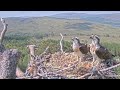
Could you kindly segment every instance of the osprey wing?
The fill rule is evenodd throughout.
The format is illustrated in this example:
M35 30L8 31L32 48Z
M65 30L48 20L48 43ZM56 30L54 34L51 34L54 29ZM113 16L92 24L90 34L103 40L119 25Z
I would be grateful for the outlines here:
M99 47L101 48L96 49L95 52L97 56L101 59L111 59L112 58L112 54L108 51L108 49L102 46Z
M83 54L87 54L88 53L88 49L87 45L83 44L81 44L79 50L80 48L80 50Z

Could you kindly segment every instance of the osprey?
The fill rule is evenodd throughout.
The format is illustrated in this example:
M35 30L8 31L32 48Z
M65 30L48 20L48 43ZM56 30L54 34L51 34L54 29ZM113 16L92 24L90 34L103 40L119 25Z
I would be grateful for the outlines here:
M72 46L73 50L78 57L79 60L79 57L81 62L82 57L89 52L89 49L86 44L80 43L80 41L77 37L73 37L75 38L72 38L73 44Z
M95 43L93 37L94 39L94 35L91 35L90 39L92 39L92 43L90 44L89 45L90 51L89 51L92 55L93 57L92 66L95 61L96 59L96 54L95 50L96 48Z
M104 47L100 44L100 39L97 35L93 35L89 38L92 39L92 43L90 45L90 52L93 56L93 64L96 59L103 60L107 60L113 58L114 55L108 51L108 49Z

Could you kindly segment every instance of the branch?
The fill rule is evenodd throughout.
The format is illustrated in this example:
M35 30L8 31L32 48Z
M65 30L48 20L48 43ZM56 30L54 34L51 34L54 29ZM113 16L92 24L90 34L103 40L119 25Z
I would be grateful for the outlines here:
M88 74L84 74L84 75L79 77L78 79L81 79L87 76L91 75L91 73L86 73Z
M40 62L38 63L43 64L41 63L45 60L43 58L42 60L39 56L35 55L35 48L37 48L36 45L27 45L28 49L29 47L30 57L31 59L29 63L28 62L28 67L27 67L25 75L27 75L28 72L29 74L28 69L32 64L32 67L34 62L35 64L35 66L37 62L34 60L40 59ZM45 50L41 55L45 54L46 52L49 48L49 45ZM39 66L41 67L41 65Z
M100 72L106 71L117 67L120 66L120 62L119 64L112 66L111 67L100 70ZM91 73L87 73L87 74L82 75L84 76L79 77L79 79L81 79L87 76L91 75Z
M120 66L120 62L119 64L112 66L111 67L100 70L101 72L109 70L117 67Z
M22 72L22 71L18 66L16 69L16 76L19 77L24 77L24 72Z
M104 76L111 77L120 77L120 75L106 75Z
M63 36L60 32L61 37L60 44L61 49L60 47L61 52L63 52L63 47L62 43L63 39Z
M0 35L0 43L2 44L5 33L7 30L7 28L8 24L6 24L4 19L2 18L1 17L1 21L3 25L3 29Z
M27 48L29 48L29 51L31 60L34 60L35 55L35 51L36 45L27 45Z
M49 46L47 46L45 50L41 55L45 54L49 48Z

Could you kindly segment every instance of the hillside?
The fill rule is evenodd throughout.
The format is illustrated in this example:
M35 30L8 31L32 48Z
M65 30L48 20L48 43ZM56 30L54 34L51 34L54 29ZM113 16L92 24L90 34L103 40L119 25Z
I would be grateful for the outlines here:
M81 13L83 14L79 13L63 13L59 14L53 15L51 17L59 18L72 19L82 19L86 20L100 23L105 24L109 24L116 27L120 27L120 13L110 14L89 14Z
M49 17L32 17L28 18L16 17L13 18L14 17L9 18L6 18L6 21L9 25L9 31L7 32L11 33L15 32L28 33L39 33L37 32L41 33L52 32L58 33L56 32L60 33L58 32L64 32L68 33L67 29L68 30L69 28L69 32L73 32L72 33L76 31L77 30L84 30L82 31L86 30L86 28L89 30L97 29L95 28L98 27L97 30L98 28L98 32L99 30L107 28L108 29L119 29L117 28L113 28L112 26L98 23L91 22L84 19L61 19ZM0 22L0 29L2 29L2 25Z
M85 22L81 20L70 20L60 19L45 17L37 17L31 18L33 17L29 18L21 18L17 17L19 18L6 18L6 22L9 23L9 31L7 31L11 33L15 32L28 33L40 33L59 32L57 33L65 31L65 27L64 29L65 25L66 25L79 22L79 23L81 22ZM1 23L0 24L0 28L2 28Z
M70 40L73 36L77 36L81 38L82 39L88 40L89 36L92 34L97 34L101 36L104 41L106 41L107 39L108 42L112 40L112 42L117 42L117 44L120 40L119 38L120 36L120 28L117 28L110 25L98 23L85 20L81 19L65 19L49 17L31 17L27 18L17 17L12 17L10 18L6 18L6 23L8 23L9 24L7 33L5 34L8 35L13 35L26 36L34 36L38 38L38 39L42 36L40 35L46 36L52 39L56 39L58 40L60 38L59 33L66 35L66 40ZM1 22L0 24L0 31L3 28Z

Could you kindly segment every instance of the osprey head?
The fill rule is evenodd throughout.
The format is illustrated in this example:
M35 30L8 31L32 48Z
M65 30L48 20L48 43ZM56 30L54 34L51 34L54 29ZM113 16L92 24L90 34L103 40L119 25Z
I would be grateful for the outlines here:
M100 43L100 38L96 35L94 35L94 40L96 43Z
M73 43L79 44L80 42L79 38L77 37L73 37L75 38L72 38Z
M98 45L100 43L100 39L97 35L93 35L93 33L90 37L91 40L92 38L92 43L96 45Z
M93 39L94 37L93 33L90 37L90 39Z

